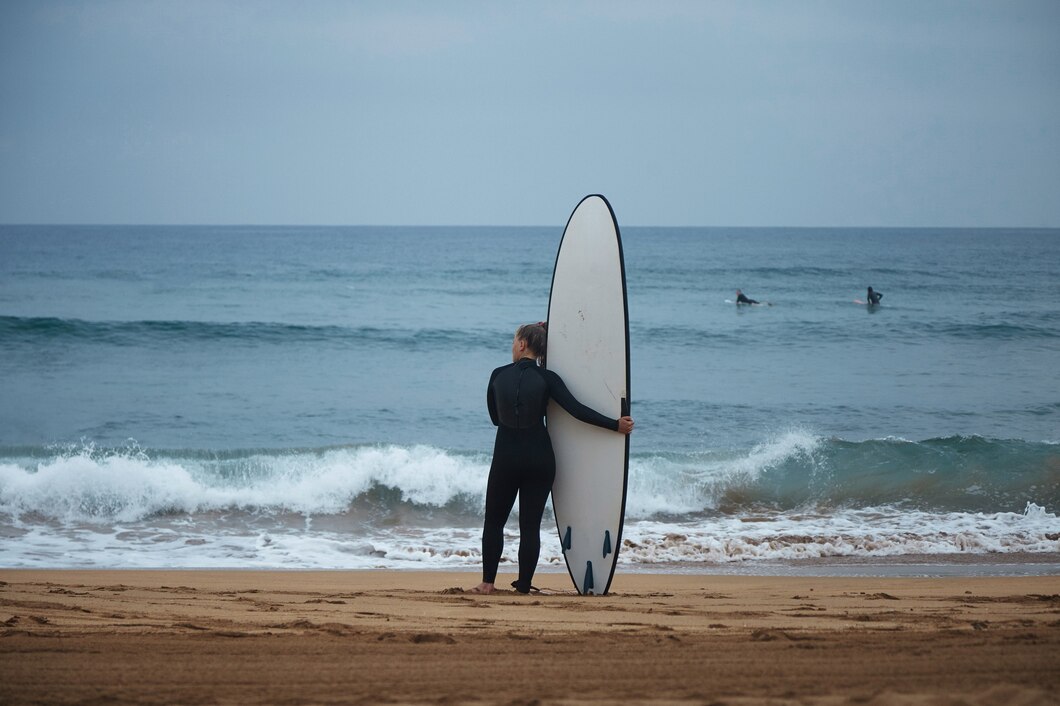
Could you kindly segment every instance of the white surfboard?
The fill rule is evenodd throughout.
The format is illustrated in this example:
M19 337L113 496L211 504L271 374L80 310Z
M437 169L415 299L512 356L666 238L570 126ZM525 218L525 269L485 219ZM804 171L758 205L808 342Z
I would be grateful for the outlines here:
M629 351L628 318L623 255L618 225L610 205L602 195L589 195L582 200L569 218L557 255L550 296L546 366L557 373L580 402L614 419L629 413ZM556 455L557 471L552 493L553 508L567 566L579 594L606 594L611 584L622 537L628 470L629 436L577 421L554 402L549 403L546 421Z

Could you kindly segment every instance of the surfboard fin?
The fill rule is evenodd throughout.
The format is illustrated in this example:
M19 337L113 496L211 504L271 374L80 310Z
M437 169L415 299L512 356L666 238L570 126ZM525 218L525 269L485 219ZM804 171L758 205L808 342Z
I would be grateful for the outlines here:
M594 587L594 581L591 561L587 561L586 571L583 586L583 593L589 593L593 591Z
M612 552L612 547L610 534L609 530L605 530L605 535L603 545L603 557L605 557Z
M564 552L571 549L572 543L572 531L570 526L568 526L565 534L562 540L562 547Z

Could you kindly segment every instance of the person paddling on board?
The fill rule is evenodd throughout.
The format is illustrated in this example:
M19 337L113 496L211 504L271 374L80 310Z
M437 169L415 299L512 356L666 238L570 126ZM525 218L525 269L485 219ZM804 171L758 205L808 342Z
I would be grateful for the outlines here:
M631 434L634 422L628 415L614 420L578 402L570 392L558 374L543 367L547 338L546 324L541 322L522 326L516 331L512 346L512 363L492 371L487 390L487 406L491 419L497 430L492 462L487 483L482 549L483 568L482 583L472 589L471 593L492 594L503 547L503 530L518 494L519 502L520 543L518 553L520 578L511 584L519 593L529 593L540 550L540 528L545 505L551 491L556 471L555 455L544 420L549 400L554 400L565 410L580 421L624 434Z
M873 289L870 285L867 290L867 302L866 302L869 306L873 306L879 304L884 294L873 290Z
M751 299L744 295L740 289L737 289L736 292L737 297L736 302L737 305L744 304L750 305L759 304L759 302L755 300Z

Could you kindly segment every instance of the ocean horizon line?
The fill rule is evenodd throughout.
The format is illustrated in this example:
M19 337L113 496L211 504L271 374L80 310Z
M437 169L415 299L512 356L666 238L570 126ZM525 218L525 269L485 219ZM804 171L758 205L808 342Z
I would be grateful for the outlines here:
M558 221L548 224L390 223L215 223L199 222L195 223L105 222L0 222L0 228L47 228L51 227L80 228L255 228L269 229L302 228L327 229L360 228L371 229L402 228L475 229L545 229L562 228L563 223ZM967 231L1060 231L1060 225L824 225L773 225L679 224L657 225L633 223L620 223L621 229L690 230L807 231L870 231L885 232L938 231L942 232Z

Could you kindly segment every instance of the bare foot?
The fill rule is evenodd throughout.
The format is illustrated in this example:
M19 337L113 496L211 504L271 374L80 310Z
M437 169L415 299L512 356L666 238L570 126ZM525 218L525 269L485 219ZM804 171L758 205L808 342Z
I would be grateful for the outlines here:
M490 594L494 592L495 588L493 583L487 583L483 582L468 591L469 593L486 595Z

